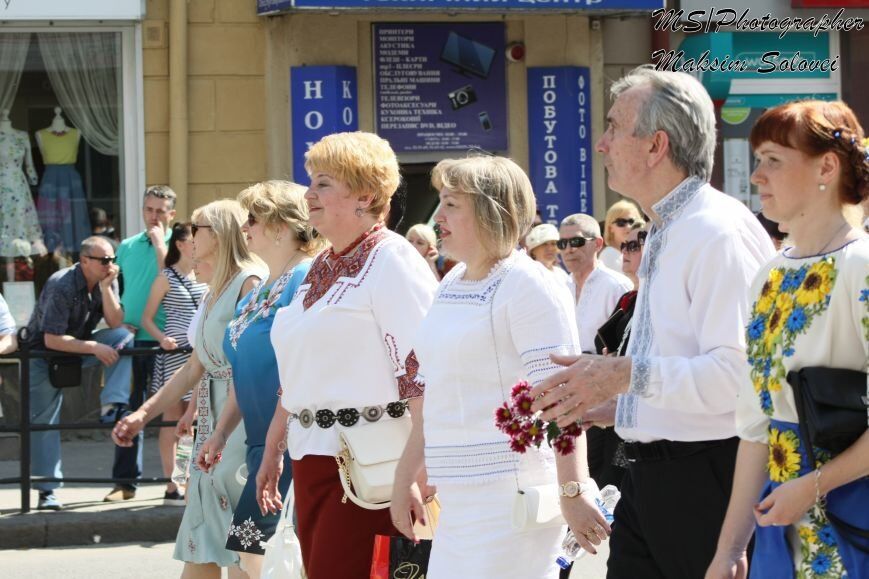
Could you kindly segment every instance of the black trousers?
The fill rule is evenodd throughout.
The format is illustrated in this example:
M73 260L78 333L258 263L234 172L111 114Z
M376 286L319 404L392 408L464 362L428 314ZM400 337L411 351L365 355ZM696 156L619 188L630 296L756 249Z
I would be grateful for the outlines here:
M728 504L733 480L738 439L733 438L686 456L631 462L622 483L621 498L615 510L608 563L607 579L702 579L715 553L717 542Z

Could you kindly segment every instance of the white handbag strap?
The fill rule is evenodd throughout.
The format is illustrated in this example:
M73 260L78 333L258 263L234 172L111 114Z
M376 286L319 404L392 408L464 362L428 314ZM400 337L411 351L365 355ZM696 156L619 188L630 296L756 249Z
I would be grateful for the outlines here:
M373 503L367 502L358 497L353 491L350 484L350 476L343 459L340 455L336 457L339 469L339 479L343 488L346 498L358 506L367 510L382 510L390 507L391 501L380 503Z
M507 397L505 392L500 360L497 343L494 313L494 305L498 290L503 280L502 278L497 284L492 294L490 304L490 326L494 353L497 367L498 377L498 381L504 403L507 404ZM522 494L521 486L519 480L518 464L514 469L514 477L518 493Z
M292 479L286 498L285 499L281 515L278 523L276 527L276 532L281 532L288 527L294 529L293 521L294 503L295 503L294 488L295 483Z

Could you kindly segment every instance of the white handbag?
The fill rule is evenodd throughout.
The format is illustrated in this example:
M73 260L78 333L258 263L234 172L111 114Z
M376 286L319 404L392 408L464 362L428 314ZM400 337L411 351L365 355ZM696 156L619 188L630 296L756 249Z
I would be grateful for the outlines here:
M339 471L339 478L345 493L344 502L349 498L354 504L366 509L375 510L388 508L390 504L396 468L409 438L411 430L411 418L408 412L399 418L379 421L348 428L339 433L339 453L336 457Z
M273 536L266 542L261 544L265 551L260 579L305 579L306 575L304 570L300 544L294 530L293 520L294 502L294 482L292 482L289 489L280 518Z
M553 484L532 486L519 489L514 501L511 520L513 528L517 530L534 530L549 527L565 525L566 523L561 510L558 487Z

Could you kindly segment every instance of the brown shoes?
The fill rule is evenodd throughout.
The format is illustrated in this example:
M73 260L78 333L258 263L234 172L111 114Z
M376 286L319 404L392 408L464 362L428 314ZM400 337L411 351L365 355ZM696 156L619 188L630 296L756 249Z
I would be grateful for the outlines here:
M110 493L105 496L104 502L119 502L134 499L136 494L135 490L128 489L120 487L115 487Z

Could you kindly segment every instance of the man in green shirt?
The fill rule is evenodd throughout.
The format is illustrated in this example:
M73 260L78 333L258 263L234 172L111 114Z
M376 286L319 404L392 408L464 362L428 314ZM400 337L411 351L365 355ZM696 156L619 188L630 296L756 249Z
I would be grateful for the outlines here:
M158 342L141 327L141 318L154 280L163 267L171 231L170 224L175 216L176 193L165 184L146 188L143 203L143 218L147 230L122 241L117 253L117 260L123 280L121 303L124 309L124 322L135 335L135 347L157 347ZM154 355L133 357L133 389L129 406L116 404L103 409L101 420L108 423L116 421L129 410L135 410L144 402L154 365ZM116 447L113 469L113 478L139 479L142 472L142 447L143 437L142 433L134 439L132 447ZM136 484L118 484L104 499L108 502L134 499ZM154 320L157 326L162 329L165 323L165 314L161 305Z

